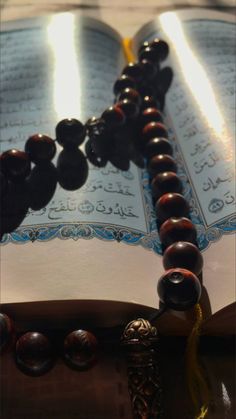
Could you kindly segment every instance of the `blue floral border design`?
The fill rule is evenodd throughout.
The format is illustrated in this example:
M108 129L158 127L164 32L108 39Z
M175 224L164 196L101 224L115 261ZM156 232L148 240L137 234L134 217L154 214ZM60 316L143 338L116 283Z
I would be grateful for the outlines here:
M156 218L153 206L149 182L149 176L146 170L141 170L141 177L143 189L143 195L146 218L149 227L149 231L147 234L124 227L116 225L76 223L63 223L57 224L24 226L17 228L14 232L4 234L1 243L4 245L10 243L21 244L38 241L43 242L58 238L63 240L70 239L76 240L81 239L91 239L95 237L102 240L122 242L131 245L141 245L148 250L152 250L160 255L162 253L161 246L156 224Z

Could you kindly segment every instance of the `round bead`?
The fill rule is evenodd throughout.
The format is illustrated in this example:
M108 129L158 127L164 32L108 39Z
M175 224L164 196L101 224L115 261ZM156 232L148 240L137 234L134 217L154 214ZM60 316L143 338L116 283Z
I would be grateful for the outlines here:
M64 148L70 149L77 148L83 142L85 138L86 132L85 126L78 120L73 118L66 118L68 119L64 119L57 124L56 129L56 139L59 144Z
M6 177L10 180L15 181L15 182L24 180L30 173L31 166L30 165L30 160L28 154L22 151L14 149L13 149L5 151L1 154L0 158L0 162L1 170Z
M191 243L182 241L174 243L167 248L164 253L163 258L163 266L167 269L173 268L177 267L187 269L197 275L201 273L203 265L203 259L201 253L198 248L198 247Z
M159 154L163 154L172 155L173 153L173 149L170 143L167 139L161 137L159 138L153 138L148 141L146 145L145 143L144 153L147 158L150 159L155 156Z
M138 51L138 53L139 53L146 48L150 46L150 45L148 41L144 41L146 42L143 42Z
M168 218L173 217L188 217L190 208L187 202L183 196L177 193L167 193L159 198L155 205L157 217L158 221L161 223L167 220Z
M148 80L153 80L157 74L158 70L157 66L153 64L153 62L146 60L148 59L145 59L141 60L140 64L142 68L143 76L144 79L150 81Z
M135 63L131 62L124 68L122 73L132 78L135 82L139 82L141 81L143 77L143 73L141 64L139 63Z
M114 94L117 95L123 91L124 89L129 88L135 89L136 87L135 79L134 81L132 78L125 74L124 74L119 78L117 79L114 85L113 91L114 89Z
M169 53L169 48L168 44L164 41L157 38L156 38L150 43L150 47L153 48L156 53L159 60L160 61L162 61L166 59Z
M144 110L148 108L154 108L158 107L158 103L156 99L153 96L149 95L144 95L141 107L141 110Z
M130 100L134 102L139 106L141 105L141 97L138 91L132 88L127 88L123 90L122 91L118 97L118 100L121 101L125 99L126 99Z
M144 110L143 111L140 116L140 122L142 126L144 126L151 122L162 122L163 120L162 114L161 113L158 109L154 108L148 108Z
M153 178L153 179L151 184L153 197L156 199L168 192L174 192L181 193L182 191L182 183L178 176L173 172L163 172L158 174Z
M125 116L123 112L119 107L115 105L110 107L104 111L101 117L105 121L108 128L109 129L117 128L118 127L122 126L125 122Z
M8 181L5 175L0 171L0 190L2 195L3 193L3 195L7 192L8 188Z
M154 176L159 173L166 172L166 171L175 172L177 171L177 167L175 162L173 158L167 154L158 154L153 156L150 160L148 164L148 170L151 175Z
M29 137L25 145L25 152L29 154L30 158L30 160L37 164L37 163L41 163L43 162L52 160L55 155L56 151L56 147L55 142L51 138L46 135L38 134L36 134L30 137Z
M13 323L11 319L5 314L4 313L0 313L0 352L1 352L5 349L6 349L10 342L12 337L13 331Z
M145 59L153 63L157 63L157 56L156 52L151 46L147 46L146 48L141 49L138 55L139 59L140 62Z
M163 276L159 279L157 287L157 291L160 299L168 308L179 311L184 311L189 309L193 307L199 301L201 294L201 286L199 281L197 277L191 272L185 269L175 268L176 269L171 269L165 272Z
M144 126L143 131L142 129L142 134L144 141L148 141L150 139L157 137L168 138L168 133L166 127L162 123L153 121L155 122L150 122Z
M16 343L15 354L16 359L16 363L20 370L24 373L28 375L35 376L39 376L44 374L49 371L52 367L54 362L52 347L49 340L46 336L41 333L35 332L27 332L18 339Z
M88 164L86 159L83 153L78 149L74 150L62 150L58 157L57 163L58 177L58 181L61 186L66 190L75 190L83 186L87 180L88 174Z
M139 113L139 108L136 103L128 99L123 99L117 103L117 105L122 111L127 119L133 119L137 117Z
M78 370L85 370L90 368L96 363L97 359L97 348L98 344L96 339L94 335L88 331L82 330L77 330L72 332L67 335L64 341L64 356L65 360L69 366Z
M165 221L160 228L159 233L160 239L164 248L165 248L176 242L180 241L184 241L189 242L195 244L197 240L197 232L195 227L191 221L188 218L182 217L179 218L173 217Z

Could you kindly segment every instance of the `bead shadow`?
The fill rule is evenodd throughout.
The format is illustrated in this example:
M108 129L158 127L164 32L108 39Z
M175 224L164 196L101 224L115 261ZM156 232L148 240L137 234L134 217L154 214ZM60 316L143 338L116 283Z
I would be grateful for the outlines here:
M86 159L84 155L81 150L78 149L66 150L65 149L60 152L57 162L58 180L59 184L66 190L75 190L83 186L87 180L88 174L88 164Z

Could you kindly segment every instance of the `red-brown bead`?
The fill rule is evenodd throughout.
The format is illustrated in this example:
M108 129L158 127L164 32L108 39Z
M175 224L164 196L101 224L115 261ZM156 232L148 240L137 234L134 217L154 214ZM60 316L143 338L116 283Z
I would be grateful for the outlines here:
M139 82L142 80L143 76L142 66L138 63L129 62L127 66L123 69L123 74L124 74L132 78L135 82Z
M152 190L152 194L154 198L155 199L159 199L158 198L166 193L170 192L174 192L178 193L182 192L182 183L178 176L173 172L164 172L157 174L153 179L151 183Z
M191 243L182 241L174 243L167 248L164 253L163 258L163 265L165 269L178 268L183 268L188 270L192 272L196 275L198 275L201 273L203 265L203 259L201 253L198 248L198 247Z
M118 106L114 105L105 110L101 116L101 118L105 121L108 128L109 129L111 129L119 127L123 125L125 121L125 116L123 112Z
M184 311L189 309L193 307L199 301L201 294L201 286L199 281L197 277L191 272L185 269L175 268L176 269L171 269L165 272L163 276L159 279L157 287L157 291L160 299L166 306L168 308L180 311Z
M171 143L165 138L160 138L162 137L159 138L153 138L148 141L146 145L145 143L144 153L147 158L150 159L156 155L161 154L173 155L173 149Z
M148 122L150 123L146 124L142 131L143 140L146 142L151 139L154 138L159 137L168 138L168 132L164 124L163 124L159 122Z
M177 193L168 193L159 198L159 199L156 203L155 207L156 209L157 218L160 223L162 223L171 217L188 217L190 208L187 202L183 196Z
M69 149L73 149L78 147L83 142L85 138L86 132L85 126L78 120L73 118L62 119L57 125L56 128L56 139L59 144L63 147Z
M154 49L158 58L159 61L162 61L166 59L169 53L169 48L168 44L164 41L157 38L156 38L150 43L150 47Z
M118 100L120 101L126 99L130 100L134 102L139 106L141 105L141 97L138 91L132 88L125 88L125 89L121 91L120 95L118 96Z
M172 217L165 221L161 226L159 233L160 239L164 248L165 248L178 241L184 241L189 242L195 244L197 239L197 232L195 227L191 221L187 218L183 217L178 218Z
M73 368L80 370L85 370L90 368L96 363L97 359L97 350L98 344L96 339L94 335L90 332L83 330L77 330L72 332L67 335L64 341L64 357L67 364Z
M141 125L144 126L149 123L152 122L161 122L163 121L163 117L161 113L158 109L154 108L147 108L141 113L140 118Z
M44 374L49 371L52 367L54 363L54 359L53 354L52 347L49 340L46 336L41 333L37 332L27 332L18 339L16 343L15 353L16 359L16 363L21 371L28 375L35 376L39 376Z
M56 147L55 143L53 139L46 135L38 134L32 135L34 136L29 137L25 145L25 152L29 154L30 158L30 160L37 164L37 163L41 163L43 162L52 160L55 155L56 151Z
M175 162L173 158L170 156L166 154L158 154L153 156L150 160L148 164L148 170L151 175L154 176L159 173L166 172L166 171L175 172L177 171L177 167Z
M6 151L1 154L0 159L0 164L1 170L7 178L13 181L21 181L23 180L29 175L31 167L30 164L30 160L28 154L22 151L16 149L12 149Z

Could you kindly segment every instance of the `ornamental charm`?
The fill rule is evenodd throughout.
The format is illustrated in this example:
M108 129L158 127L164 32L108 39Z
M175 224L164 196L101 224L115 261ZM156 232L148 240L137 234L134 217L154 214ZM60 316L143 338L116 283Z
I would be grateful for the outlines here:
M157 329L151 325L149 321L140 318L130 322L126 327L122 336L122 344L127 348L127 365L128 385L133 411L134 419L160 419L163 417L162 398L162 390L156 350L154 343L158 342Z

